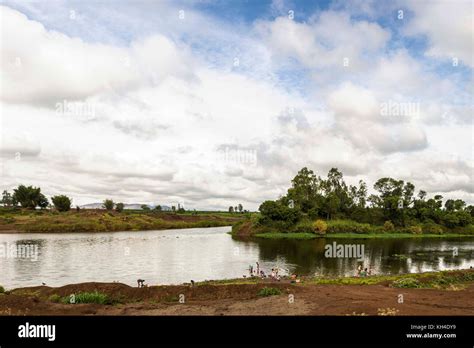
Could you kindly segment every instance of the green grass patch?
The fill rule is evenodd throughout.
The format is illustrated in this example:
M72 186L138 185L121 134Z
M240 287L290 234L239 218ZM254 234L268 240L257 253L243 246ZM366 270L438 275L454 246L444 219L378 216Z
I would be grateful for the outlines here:
M391 285L392 287L399 288L420 288L421 286L420 282L417 279L413 278L402 278L394 281Z
M279 295L281 294L281 290L277 288L267 287L265 287L259 290L261 291L258 292L258 296L265 297L277 295Z
M253 235L258 238L275 239L298 239L305 240L314 239L320 237L316 234L312 233L280 233L277 232L273 233L260 233Z
M58 294L54 294L52 295L47 299L52 302L57 303L61 302L61 296L57 295Z
M93 291L95 292L83 292L66 297L62 299L62 302L67 303L75 304L86 303L107 304L111 304L112 302L108 296L107 294L101 293L97 291Z

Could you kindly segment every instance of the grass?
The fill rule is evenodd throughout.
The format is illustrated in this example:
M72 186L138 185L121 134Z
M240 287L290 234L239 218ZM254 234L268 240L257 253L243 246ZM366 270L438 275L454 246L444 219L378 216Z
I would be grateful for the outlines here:
M76 294L74 303L78 304L81 303L89 303L106 304L110 304L111 302L107 294L101 293L97 291L93 291L95 292L84 292Z
M314 239L320 237L316 234L312 233L281 233L276 232L272 233L260 233L253 235L258 238L275 239L298 239L303 240Z
M277 288L268 287L264 287L258 292L258 296L265 297L277 295L279 295L281 294L281 290Z
M22 232L96 232L119 231L150 230L215 227L229 226L244 218L244 214L236 214L232 216L222 213L215 213L177 214L169 212L162 212L124 211L120 213L114 211L98 210L84 210L60 213L52 211L33 211L17 210L13 212L7 212L0 210L0 230L10 230Z
M258 238L273 239L295 239L306 240L320 238L338 238L357 239L396 238L444 238L467 237L474 237L474 235L456 234L421 234L395 233L366 234L346 233L338 233L321 235L313 233L283 233L274 232L270 233L258 233L253 236Z

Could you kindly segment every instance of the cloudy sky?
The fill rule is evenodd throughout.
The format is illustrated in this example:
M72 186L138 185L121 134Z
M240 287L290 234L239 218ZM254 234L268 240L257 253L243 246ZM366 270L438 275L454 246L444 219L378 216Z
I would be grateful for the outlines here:
M224 209L239 202L252 211L265 199L274 199L285 192L293 175L305 165L324 177L332 166L340 169L350 184L364 178L371 187L377 178L388 176L413 182L417 189L473 202L473 6L471 1L343 1L191 0L185 1L74 1L22 2L1 1L1 152L1 190L9 190L21 183L40 187L47 196L64 193L72 197L74 205L97 202L107 198L130 203L184 204L188 208Z

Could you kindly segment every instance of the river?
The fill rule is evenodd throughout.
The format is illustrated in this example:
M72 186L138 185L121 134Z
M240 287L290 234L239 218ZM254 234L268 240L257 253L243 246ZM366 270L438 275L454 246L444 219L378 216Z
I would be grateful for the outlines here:
M147 284L179 284L184 282L243 277L248 274L248 266L259 260L261 268L268 274L273 267L279 267L281 275L292 271L304 275L353 276L358 263L372 269L374 274L392 274L433 271L474 267L474 238L433 239L429 238L403 239L353 239L273 240L244 241L238 240L229 235L230 227L172 230L112 232L100 233L0 234L0 284L7 289L45 284L55 286L92 281L101 282L120 282L135 286L138 278L144 279ZM363 259L343 257L329 258L325 256L326 245L334 243L364 246Z

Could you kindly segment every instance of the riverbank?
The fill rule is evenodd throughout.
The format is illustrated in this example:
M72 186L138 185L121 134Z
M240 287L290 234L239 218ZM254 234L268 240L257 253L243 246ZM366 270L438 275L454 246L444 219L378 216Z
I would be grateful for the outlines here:
M103 232L126 231L156 230L190 228L213 227L230 226L242 220L244 214L212 213L197 213L193 214L187 213L161 212L125 211L121 212L100 210L89 210L71 211L62 213L47 211L30 211L25 210L0 214L0 233L16 233L29 232L33 233L80 232Z
M472 225L450 229L437 225L435 229L429 224L407 227L399 227L391 226L392 228L388 230L381 226L363 224L348 220L344 220L324 221L325 229L323 232L314 230L312 223L306 221L297 225L282 230L274 227L265 226L258 223L258 214L251 219L245 219L234 224L232 228L232 235L241 238L285 239L308 240L322 238L341 238L364 239L374 239L379 238L390 239L413 238L449 238L474 237L474 226Z
M255 234L254 237L268 239L291 239L308 240L320 238L325 238L329 239L332 238L355 239L385 239L414 238L453 238L470 237L474 238L474 235L470 234L456 234L452 233L442 234L424 234L416 235L418 234L395 233L366 234L348 233L338 233L322 235L307 233L263 233L259 234Z
M278 282L267 279L237 279L196 283L193 287L189 284L169 286L152 286L139 288L117 283L91 283L73 284L55 288L46 286L19 288L0 294L0 315L342 315L474 315L474 269L433 273L412 274L389 276L374 276L362 278L302 278L300 283L291 283L288 278ZM76 300L74 304L68 303L73 293Z

